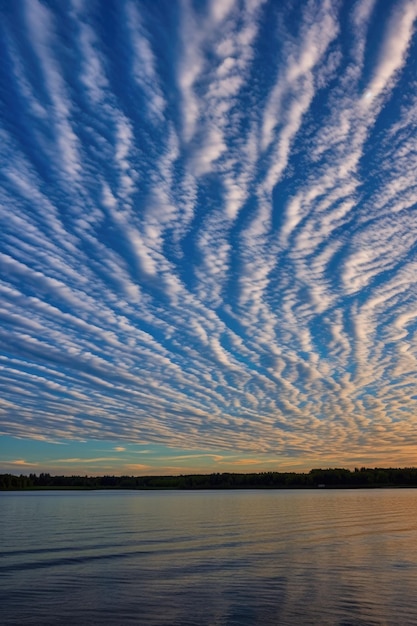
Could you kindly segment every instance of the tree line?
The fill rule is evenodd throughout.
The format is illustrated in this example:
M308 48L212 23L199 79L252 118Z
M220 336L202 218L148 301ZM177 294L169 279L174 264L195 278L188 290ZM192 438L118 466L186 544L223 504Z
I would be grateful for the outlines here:
M352 488L375 487L417 487L417 468L363 468L351 470L342 468L313 469L307 473L285 472L231 473L196 474L173 476L78 476L54 476L47 473L24 475L0 474L0 490L61 489L172 489L268 489L303 488Z

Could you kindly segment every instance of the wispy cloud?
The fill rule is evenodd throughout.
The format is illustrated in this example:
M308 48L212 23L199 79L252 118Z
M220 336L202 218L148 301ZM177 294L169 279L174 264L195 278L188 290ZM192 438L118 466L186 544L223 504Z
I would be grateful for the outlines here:
M22 468L35 467L39 464L37 463L33 463L26 461L23 459L18 459L16 460L3 462L7 465L22 467Z
M395 6L391 18L388 23L379 55L378 63L373 71L371 80L364 95L365 102L370 102L388 87L392 85L396 75L404 65L411 41L415 22L417 18L417 8L416 3L412 0L405 0Z
M83 459L81 453L55 463L106 468L121 461L136 471L156 471L155 465L126 462L126 443L159 444L185 451L163 465L179 469L204 462L219 467L265 467L280 460L292 467L325 459L411 458L414 449L417 304L415 292L415 233L417 89L412 63L416 50L416 2L394 2L382 16L374 0L301 2L296 17L292 2L250 1L179 2L152 6L124 0L112 12L104 6L101 20L90 3L77 1L62 5L33 0L0 12L5 55L0 74L8 86L0 129L2 145L0 196L0 432L40 440L112 440L112 456Z

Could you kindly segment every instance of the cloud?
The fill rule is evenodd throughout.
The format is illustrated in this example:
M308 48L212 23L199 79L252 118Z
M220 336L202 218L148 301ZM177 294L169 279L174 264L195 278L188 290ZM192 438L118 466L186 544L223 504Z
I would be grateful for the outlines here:
M134 55L133 53L132 71L134 80L144 92L151 118L156 117L159 122L163 116L166 106L166 102L159 83L159 77L156 70L156 61L148 35L143 27L140 15L137 6L133 1L126 3L126 20Z
M39 463L34 463L26 461L23 459L18 459L16 460L3 462L4 465L16 466L20 467L25 468L35 467L39 465Z
M53 17L46 7L37 0L33 2L26 2L24 7L28 39L32 45L32 49L42 75L49 102L48 111L50 115L54 134L55 146L58 150L59 158L58 162L61 166L61 174L68 176L74 181L78 179L81 169L79 142L72 123L72 103L55 57L51 52L54 42L55 27ZM52 159L52 152L50 147L48 151Z
M185 451L169 461L180 472L186 463L240 464L285 462L294 467L323 458L381 458L395 448L399 459L410 458L413 443L416 348L415 247L415 140L417 88L411 77L415 44L415 3L403 1L385 13L376 47L377 3L306 2L294 22L291 3L253 2L167 3L166 12L127 1L115 9L117 29L109 47L109 20L100 21L87 1L61 6L35 1L22 4L22 11L3 12L1 25L6 59L1 71L10 88L8 113L1 122L0 250L0 430L4 434L41 440L111 440L114 452L123 453L128 443L159 444ZM56 465L117 464L122 455L87 459L77 454ZM147 466L134 463L132 471L146 471Z
M146 465L142 464L127 464L124 466L127 472L135 472L139 471L140 472L147 471L148 469L152 469L151 466Z
M74 464L90 464L106 462L113 462L118 460L118 457L94 457L92 458L74 458L54 459L52 463L65 464L69 465Z
M410 0L405 0L397 5L388 24L387 31L384 38L377 65L363 97L365 103L369 103L381 93L385 89L392 84L392 80L404 65L413 33L414 22L417 20L417 7L414 1Z

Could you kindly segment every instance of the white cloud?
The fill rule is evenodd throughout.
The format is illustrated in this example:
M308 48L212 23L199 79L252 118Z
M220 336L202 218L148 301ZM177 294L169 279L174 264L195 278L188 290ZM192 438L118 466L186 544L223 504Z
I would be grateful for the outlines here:
M160 20L157 38L151 9L128 1L119 9L119 27L126 39L107 47L88 2L74 2L68 10L70 49L78 52L77 63L71 63L60 36L57 7L36 2L26 4L22 35L33 56L29 64L6 15L6 42L12 63L6 67L27 116L27 142L10 126L0 128L2 145L0 318L1 432L39 439L113 439L120 460L129 442L162 444L190 451L174 466L178 469L210 445L213 463L225 463L219 448L236 455L229 463L261 463L261 457L311 459L380 454L392 441L404 451L413 426L415 368L417 355L414 245L416 85L409 85L406 95L395 88L413 53L414 3L399 3L388 20L373 67L369 35L378 6L372 1L345 5L341 24L338 4L329 1L304 3L293 29L287 28L287 3L217 2L199 7L188 1L175 6L177 20ZM85 458L78 454L57 464L110 466L117 457ZM384 96L389 93L400 114L385 116ZM132 471L154 471L153 466L126 463ZM268 29L272 53L257 38ZM131 77L132 83L119 90L120 77ZM363 101L364 84L375 96ZM171 37L172 49L162 47Z
M43 75L49 99L51 103L50 111L54 128L56 146L60 159L56 166L63 169L66 176L70 177L73 181L78 180L82 168L78 138L74 131L71 118L71 102L59 67L52 53L53 43L53 26L51 14L46 7L37 0L29 1L25 2L25 14L30 38ZM53 149L49 148L50 157L53 158Z
M396 74L404 65L413 33L414 23L417 18L417 6L414 0L405 0L395 7L392 17L391 17L383 40L382 47L377 65L373 73L372 79L368 85L363 97L363 103L365 106L370 103L385 89L391 85L392 80Z

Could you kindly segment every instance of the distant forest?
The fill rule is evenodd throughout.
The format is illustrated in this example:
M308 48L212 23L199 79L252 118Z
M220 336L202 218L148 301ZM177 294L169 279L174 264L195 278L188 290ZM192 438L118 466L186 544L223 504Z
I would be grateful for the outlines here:
M200 489L262 489L329 488L398 487L417 487L417 468L360 468L353 471L341 468L325 469L313 469L307 473L284 472L269 472L242 474L236 473L221 473L172 476L113 476L107 475L99 477L77 476L53 476L47 473L24 475L0 474L0 490L80 489L181 489L185 490Z

